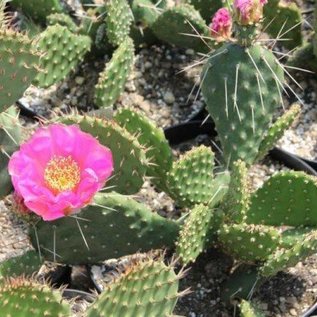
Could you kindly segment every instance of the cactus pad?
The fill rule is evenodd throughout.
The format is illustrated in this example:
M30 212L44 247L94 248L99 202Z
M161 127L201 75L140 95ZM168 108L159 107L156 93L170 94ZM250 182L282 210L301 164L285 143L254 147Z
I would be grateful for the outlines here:
M214 154L211 149L205 146L199 146L201 147L195 148L181 156L179 160L174 163L171 171L169 172L167 181L168 181L169 192L173 199L174 199L181 205L190 207L202 203L206 203L211 199L212 195L214 159Z
M133 135L135 135L139 142L148 149L146 155L150 163L146 175L152 177L152 182L161 190L166 190L166 176L172 166L172 152L166 139L163 130L155 126L155 124L143 115L132 111L128 109L122 109L115 115L114 119L119 125L124 127L127 131Z
M299 116L301 108L299 104L295 104L280 117L277 120L270 128L267 133L265 137L261 142L258 155L257 160L264 158L267 153L273 148L276 143L284 134L287 129L291 127L294 122L296 121Z
M46 53L41 60L41 65L44 71L35 78L34 84L40 87L46 88L64 79L83 59L86 53L90 50L91 42L90 38L86 36L72 34L65 26L57 25L50 26L40 35L38 43L38 49Z
M241 222L244 214L249 207L249 203L250 197L247 171L246 164L240 160L233 163L233 166L231 174L231 179L228 192L225 199L223 204L221 207L225 214L229 216L233 221Z
M230 254L246 262L265 261L273 251L277 248L281 238L279 231L273 227L258 225L235 224L231 225L225 225L219 230L219 240Z
M5 278L10 277L17 277L22 275L27 276L32 276L35 272L39 271L40 267L42 266L43 262L40 258L38 253L32 250L20 256L12 258L0 263L0 278L3 277Z
M62 301L62 298L59 292L48 288L47 286L38 284L34 282L29 281L22 278L6 280L5 282L0 285L0 307L2 316L27 317L25 316L41 317L45 316L56 317L67 317L71 315L70 307L66 303Z
M98 107L109 107L113 106L124 90L125 84L132 69L134 60L134 47L133 42L128 36L120 45L114 53L110 62L106 64L104 71L100 75L98 82L95 88L95 102Z
M225 161L231 165L236 160L241 159L248 164L252 164L257 156L260 144L271 123L274 111L281 103L280 98L281 87L284 81L283 70L272 53L266 49L258 45L246 48L240 46L235 44L225 44L210 56L202 74L202 90L207 106L209 112L215 123L218 134L223 148Z
M1 58L0 63L0 112L11 106L22 96L24 92L30 85L35 76L40 72L39 66L40 62L40 52L35 47L34 43L26 36L15 32L11 30L0 30L0 54Z
M317 217L315 200L317 196L317 189L316 178L308 175L302 172L296 172L292 171L279 173L270 178L251 198L250 207L246 214L246 220L248 223L278 226L284 225L287 226L317 226Z
M151 28L156 36L160 39L170 44L185 48L190 48L200 52L209 52L212 48L212 42L204 38L210 36L210 32L208 27L203 19L193 6L187 4L183 4L166 10L155 21Z
M105 2L105 8L107 13L105 21L107 28L107 35L110 43L114 46L119 46L125 41L128 36L130 32L130 27L133 20L133 16L129 5L127 0L110 0Z
M180 232L179 238L176 244L177 246L176 253L180 258L183 264L187 265L191 262L194 262L199 255L204 250L206 246L209 242L209 235L212 230L217 231L216 226L217 221L216 216L213 210L207 206L203 205L197 205L190 213L186 219L184 224Z
M132 317L141 316L172 316L173 311L179 296L178 287L180 275L175 274L173 267L165 265L162 259L156 261L149 259L132 264L126 273L108 287L100 296L88 311L87 317L118 316Z
M36 229L42 254L46 260L55 261L66 264L79 264L96 263L104 260L132 254L139 251L146 252L152 249L156 249L173 246L178 234L178 225L173 221L164 218L154 213L144 205L137 202L132 198L114 193L96 194L94 203L81 211L78 215L79 219L75 219L72 217L67 217L51 222L47 222L41 221L36 225ZM34 246L37 247L35 231L31 228L31 239ZM79 227L79 225L82 231L82 235Z

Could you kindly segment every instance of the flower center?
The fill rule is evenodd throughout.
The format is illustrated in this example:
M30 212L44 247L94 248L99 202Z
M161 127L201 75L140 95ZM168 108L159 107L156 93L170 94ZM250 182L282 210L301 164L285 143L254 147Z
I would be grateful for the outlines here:
M71 156L66 157L60 156L55 156L47 163L44 173L44 179L48 187L55 192L58 193L69 190L73 190L77 186L80 181L80 169L78 165Z

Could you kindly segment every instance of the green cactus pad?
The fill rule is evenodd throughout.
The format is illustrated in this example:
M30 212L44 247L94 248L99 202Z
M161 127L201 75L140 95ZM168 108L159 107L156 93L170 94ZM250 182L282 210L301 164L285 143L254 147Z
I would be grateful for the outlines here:
M265 261L273 251L277 248L281 238L280 232L273 227L258 225L236 224L230 225L225 224L219 231L219 240L227 251L230 254L246 262Z
M240 316L243 317L265 317L264 314L248 301L244 300L243 299L239 305L240 311Z
M41 60L41 65L44 71L35 78L34 84L40 87L46 88L64 79L83 59L85 55L90 49L91 45L91 41L89 37L81 35L75 35L64 26L58 25L50 26L39 36L38 49L46 53Z
M39 271L40 267L42 266L43 262L40 258L38 253L32 250L20 256L12 258L0 263L0 278L17 277L22 275L27 276L32 276L35 272Z
M223 1L221 0L188 0L185 2L187 2L193 6L196 10L198 10L202 17L206 22L208 25L211 21L213 16L216 12L219 9L223 7Z
M152 182L156 185L158 189L165 191L167 190L166 183L166 176L172 167L173 161L172 151L165 137L164 132L161 128L156 127L156 125L142 114L128 109L122 109L115 115L114 119L120 126L124 127L127 131L133 135L135 135L140 144L147 148L146 155L150 163L146 175L152 177Z
M144 183L144 178L148 164L144 148L140 145L138 141L124 129L114 122L95 118L77 116L79 117L70 117L62 119L62 122L68 124L78 124L82 131L89 133L97 138L101 144L108 147L112 151L114 162L114 170L113 177L107 182L106 187L112 187L118 193L130 195L138 192Z
M105 21L107 26L107 35L110 43L114 46L119 46L125 41L128 36L130 32L130 27L133 20L133 16L129 5L127 0L110 0L105 2L105 8L107 13Z
M1 58L0 63L0 112L13 105L23 94L30 85L35 76L40 72L39 63L40 65L40 52L35 47L34 43L26 36L15 32L11 30L0 30L0 54Z
M7 317L11 316L18 317L24 317L28 316L39 317L47 316L54 317L67 317L71 316L70 306L63 301L59 292L51 289L44 285L41 285L21 278L17 279L8 280L0 285L0 305L1 315Z
M245 48L235 44L226 44L211 54L202 74L202 90L207 106L209 112L215 123L216 127L223 149L225 161L231 166L233 162L239 159L244 161L248 164L252 164L256 158L261 142L271 123L275 109L281 104L280 98L281 86L284 81L283 70L278 63L272 52L258 45Z
M300 105L294 104L290 109L285 112L282 116L278 118L276 122L271 126L262 142L261 142L258 155L257 160L260 160L265 157L268 152L274 147L276 143L284 134L286 130L290 128L297 119L300 113L301 109Z
M191 262L195 262L196 259L205 248L210 242L209 238L212 230L215 234L217 232L218 222L218 218L214 210L207 206L203 205L197 205L190 213L181 229L179 237L176 243L177 247L176 252L183 264L187 265Z
M298 7L296 3L285 0L269 0L267 4L264 7L264 12L266 31L273 38L279 36L283 39L289 39L285 41L279 41L282 45L289 49L293 49L302 44L303 38L301 29L303 20L300 8Z
M113 317L160 316L172 316L173 311L179 297L178 288L179 280L181 276L175 274L173 267L165 265L162 259L156 261L149 259L132 265L123 276L120 277L106 289L89 309L87 316L92 317L112 316Z
M295 265L299 262L308 257L316 253L317 249L317 231L315 230L305 235L290 249L284 249L280 248L275 251L268 259L260 269L260 273L264 276L270 276L274 275L278 272Z
M47 16L53 13L59 13L63 12L63 8L61 4L60 0L11 0L12 5L13 5L17 8L21 9L26 16L30 17L35 21L42 22L40 23L45 23L46 19Z
M17 111L15 107L11 107L0 114L0 178L1 182L0 191L0 198L4 197L11 191L12 187L11 178L8 173L8 168L9 156L13 154L18 148L21 141L21 132L22 128L19 122Z
M211 199L214 175L213 176L214 160L214 154L211 149L205 146L199 146L201 147L195 148L181 156L179 160L174 163L172 168L168 175L167 181L168 183L169 193L176 202L182 206L192 207L197 204L206 203Z
M100 75L98 82L95 88L95 102L98 107L109 107L113 106L124 90L125 84L132 69L134 60L134 47L133 42L128 36L120 45L114 53L110 62L106 64L104 71Z
M240 160L233 163L233 166L231 174L231 179L228 192L225 199L223 204L221 207L225 214L229 216L233 221L241 222L244 214L247 209L248 211L250 197L248 177L246 165L243 161Z
M77 26L73 20L69 15L62 13L56 13L49 15L47 18L47 24L50 25L54 25L59 24L59 25L67 27L71 32L75 33L78 31L78 27Z
M263 186L252 195L251 200L250 207L246 214L246 223L271 225L276 226L317 226L317 217L315 200L317 196L317 189L316 178L308 175L302 172L296 172L295 171L278 173L265 182Z
M39 240L42 254L46 260L67 264L84 264L100 262L104 260L133 254L139 251L146 252L152 249L158 249L166 247L172 247L177 238L179 227L174 221L166 219L152 212L149 208L129 197L120 195L115 193L107 193L103 194L97 194L93 204L83 209L79 214L77 220L71 217L67 217L51 222L47 222L41 221L37 223L35 232L31 227L31 240L34 246L37 247L36 236L36 232ZM86 240L88 248L84 245ZM56 255L54 259L54 246ZM78 222L82 231L81 235Z
M210 32L208 27L203 19L193 6L187 4L183 4L166 10L155 21L151 28L156 36L160 39L170 44L185 48L190 48L200 52L209 52L212 48L212 42L207 38L210 37Z

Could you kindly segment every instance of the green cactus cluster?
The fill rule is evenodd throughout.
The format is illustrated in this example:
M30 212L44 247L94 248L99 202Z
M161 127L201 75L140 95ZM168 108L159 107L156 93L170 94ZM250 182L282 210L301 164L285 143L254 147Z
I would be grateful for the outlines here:
M110 0L98 7L87 9L84 17L76 19L70 16L58 0L42 2L13 0L12 4L35 22L40 22L39 33L34 38L12 31L5 25L0 32L0 197L10 194L11 184L7 170L9 158L21 143L21 131L16 110L13 105L31 84L46 88L63 80L87 57L94 57L100 53L111 56L100 75L95 88L95 107L114 109L133 67L135 47L159 41L209 54L201 76L201 85L207 108L215 124L223 151L222 166L216 166L215 154L211 148L204 146L195 147L176 158L162 130L142 114L130 109L120 109L109 119L77 115L71 115L58 119L60 123L77 125L111 150L115 167L113 176L89 204L75 215L48 222L38 218L31 223L29 236L35 249L0 264L0 309L3 316L70 316L70 305L62 301L61 293L30 279L45 260L70 265L83 265L100 263L105 260L160 249L174 250L180 263L186 265L195 261L200 254L210 247L216 246L232 256L240 264L226 284L226 296L243 296L254 285L312 255L317 251L316 179L301 172L285 172L276 174L266 181L262 187L252 192L249 185L248 167L265 156L299 115L300 106L294 105L277 119L275 113L282 104L282 95L288 73L272 51L256 41L256 26L235 26L235 40L225 43L215 50L207 23L212 15L221 5L221 1L213 0L204 1L192 0L169 7L165 0L157 4L149 0ZM150 256L142 260L136 258L123 274L110 284L86 312L87 317L108 316L171 316L179 296L178 281L184 274L175 272L174 265L165 264L163 257ZM292 45L301 43L300 28L300 15L297 6L269 1L264 14L266 20L271 20L274 9L282 18L267 28L270 34L282 37L283 30L295 26L289 33L293 40ZM172 198L180 213L165 217L139 201L137 196L147 179L160 191ZM252 304L243 300L240 304L241 316L262 316ZM237 292L237 285L242 286L242 291Z
M118 317L123 315L126 316L170 316L173 312L175 306L179 297L184 295L187 291L179 292L179 281L184 275L182 270L175 274L174 263L169 264L165 264L162 255L149 254L141 259L136 256L132 258L130 263L124 272L118 275L81 316L93 317L108 316ZM31 315L36 316L69 317L73 316L71 309L72 301L66 301L62 296L63 290L54 289L49 285L43 283L29 277L21 276L14 277L10 276L0 280L0 305L3 316L13 316L22 317ZM24 264L29 264L33 265L34 251L31 251L20 258ZM3 267L12 267L16 273L21 270L22 262L16 271L17 262L9 261L1 265L1 273L3 273Z

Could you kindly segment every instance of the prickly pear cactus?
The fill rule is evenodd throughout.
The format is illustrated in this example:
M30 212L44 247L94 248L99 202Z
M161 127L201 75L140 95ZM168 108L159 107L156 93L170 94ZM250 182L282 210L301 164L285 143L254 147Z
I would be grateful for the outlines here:
M174 162L173 166L167 176L168 191L172 198L181 206L192 207L198 204L204 203L208 204L212 200L214 195L217 196L217 200L221 199L221 192L226 192L228 181L228 176L226 173L218 175L215 179L213 174L214 164L214 154L211 149L204 146L201 146L190 151L185 153L178 161Z
M179 280L182 276L181 272L178 276L174 271L173 267L165 264L162 258L156 261L150 259L133 263L126 273L113 283L105 290L88 311L87 317L112 316L123 316L127 317L144 316L172 316L173 311L179 297L178 288Z
M260 145L259 152L256 160L260 160L265 157L268 152L273 148L276 143L284 134L287 129L291 127L298 118L300 114L301 108L299 104L295 104L280 117L274 123L269 129L265 137L262 141Z
M232 218L228 213L225 222L219 230L219 240L228 254L234 254L236 258L248 263L258 263L259 278L271 276L282 270L294 265L298 262L315 253L317 246L316 232L317 220L315 213L315 201L317 186L317 179L302 172L283 172L275 175L265 182L263 186L252 194L244 210L241 208L239 217ZM245 199L243 195L237 195L236 199L242 201ZM232 209L238 203L232 200ZM227 208L231 208L228 203Z
M229 186L228 192L221 207L225 214L230 217L232 221L242 222L245 211L248 210L250 202L250 195L248 175L247 176L248 171L245 163L241 160L234 162L233 167L231 173L231 178Z
M191 48L198 52L208 52L212 50L212 41L208 41L209 33L209 29L205 22L199 13L193 6L187 4L183 4L168 9L159 16L153 24L151 28L156 36L160 39L170 44L185 48Z
M11 107L0 114L0 178L1 182L0 191L0 198L6 196L10 192L12 188L11 179L8 173L8 166L9 158L13 152L17 150L21 141L21 127L18 119L18 115L15 107Z
M31 239L35 248L37 248L37 235L42 254L46 260L69 264L78 264L97 263L106 259L117 258L121 256L130 255L139 251L146 252L155 249L160 249L166 247L172 247L178 235L179 227L177 223L171 220L166 219L153 212L147 207L139 203L132 198L115 193L106 193L102 194L97 194L93 203L81 211L78 215L78 219L71 217L66 217L56 221L51 222L39 221L36 225L35 229L31 228Z
M12 0L11 2L16 8L21 9L26 16L30 17L34 20L43 23L45 23L46 19L47 16L53 13L60 13L64 10L62 5L61 4L60 0Z
M71 313L69 305L64 302L59 292L51 290L47 286L39 284L22 278L21 278L7 280L0 284L0 296L1 300L0 303L1 314L4 316L8 316L23 317L28 316L41 317L45 316L58 317L69 317Z
M202 80L202 91L210 114L215 123L223 149L225 161L232 167L233 162L239 159L243 160L248 164L252 164L256 158L263 138L271 124L274 112L281 103L280 97L284 80L283 69L271 51L257 44L247 47L243 47L237 44L231 43L224 45L211 54L201 76Z
M197 205L189 214L185 220L184 224L181 229L179 237L176 243L176 252L180 259L182 263L186 265L190 263L195 261L198 256L204 251L206 247L210 246L212 242L212 232L215 236L222 220L222 215L210 206L206 205Z
M130 7L127 0L110 0L105 2L105 8L107 13L105 18L107 34L110 43L114 46L118 46L122 44L126 39L130 33L130 29L133 17Z
M315 198L317 194L317 185L316 178L308 175L302 172L283 172L272 177L251 197L250 206L246 213L245 221L248 223L269 225L270 226L281 226L281 225L298 227L303 226L317 226L317 216L315 210Z
M26 36L8 29L0 30L0 53L1 57L0 64L0 112L11 106L22 96L24 92L30 85L35 76L40 73L40 66L39 68L41 52L37 50L33 41L32 41Z
M134 48L133 41L128 37L126 37L114 53L110 62L106 64L104 71L100 75L98 82L95 88L95 102L98 107L109 107L113 106L124 90L125 84L132 69L133 64L134 60Z
M46 53L41 60L41 67L43 68L43 72L38 75L34 80L34 84L40 87L46 88L64 79L83 59L85 55L90 49L91 45L91 41L89 37L81 35L75 35L65 27L58 24L53 26L49 26L40 36L38 42L38 49Z
M162 129L156 127L154 123L141 114L127 109L122 109L115 115L114 119L118 124L126 129L130 133L136 136L140 144L147 148L146 155L150 163L146 171L147 176L152 177L152 181L157 187L159 189L164 191L167 190L166 178L167 174L172 168L173 160L172 152L167 140Z

